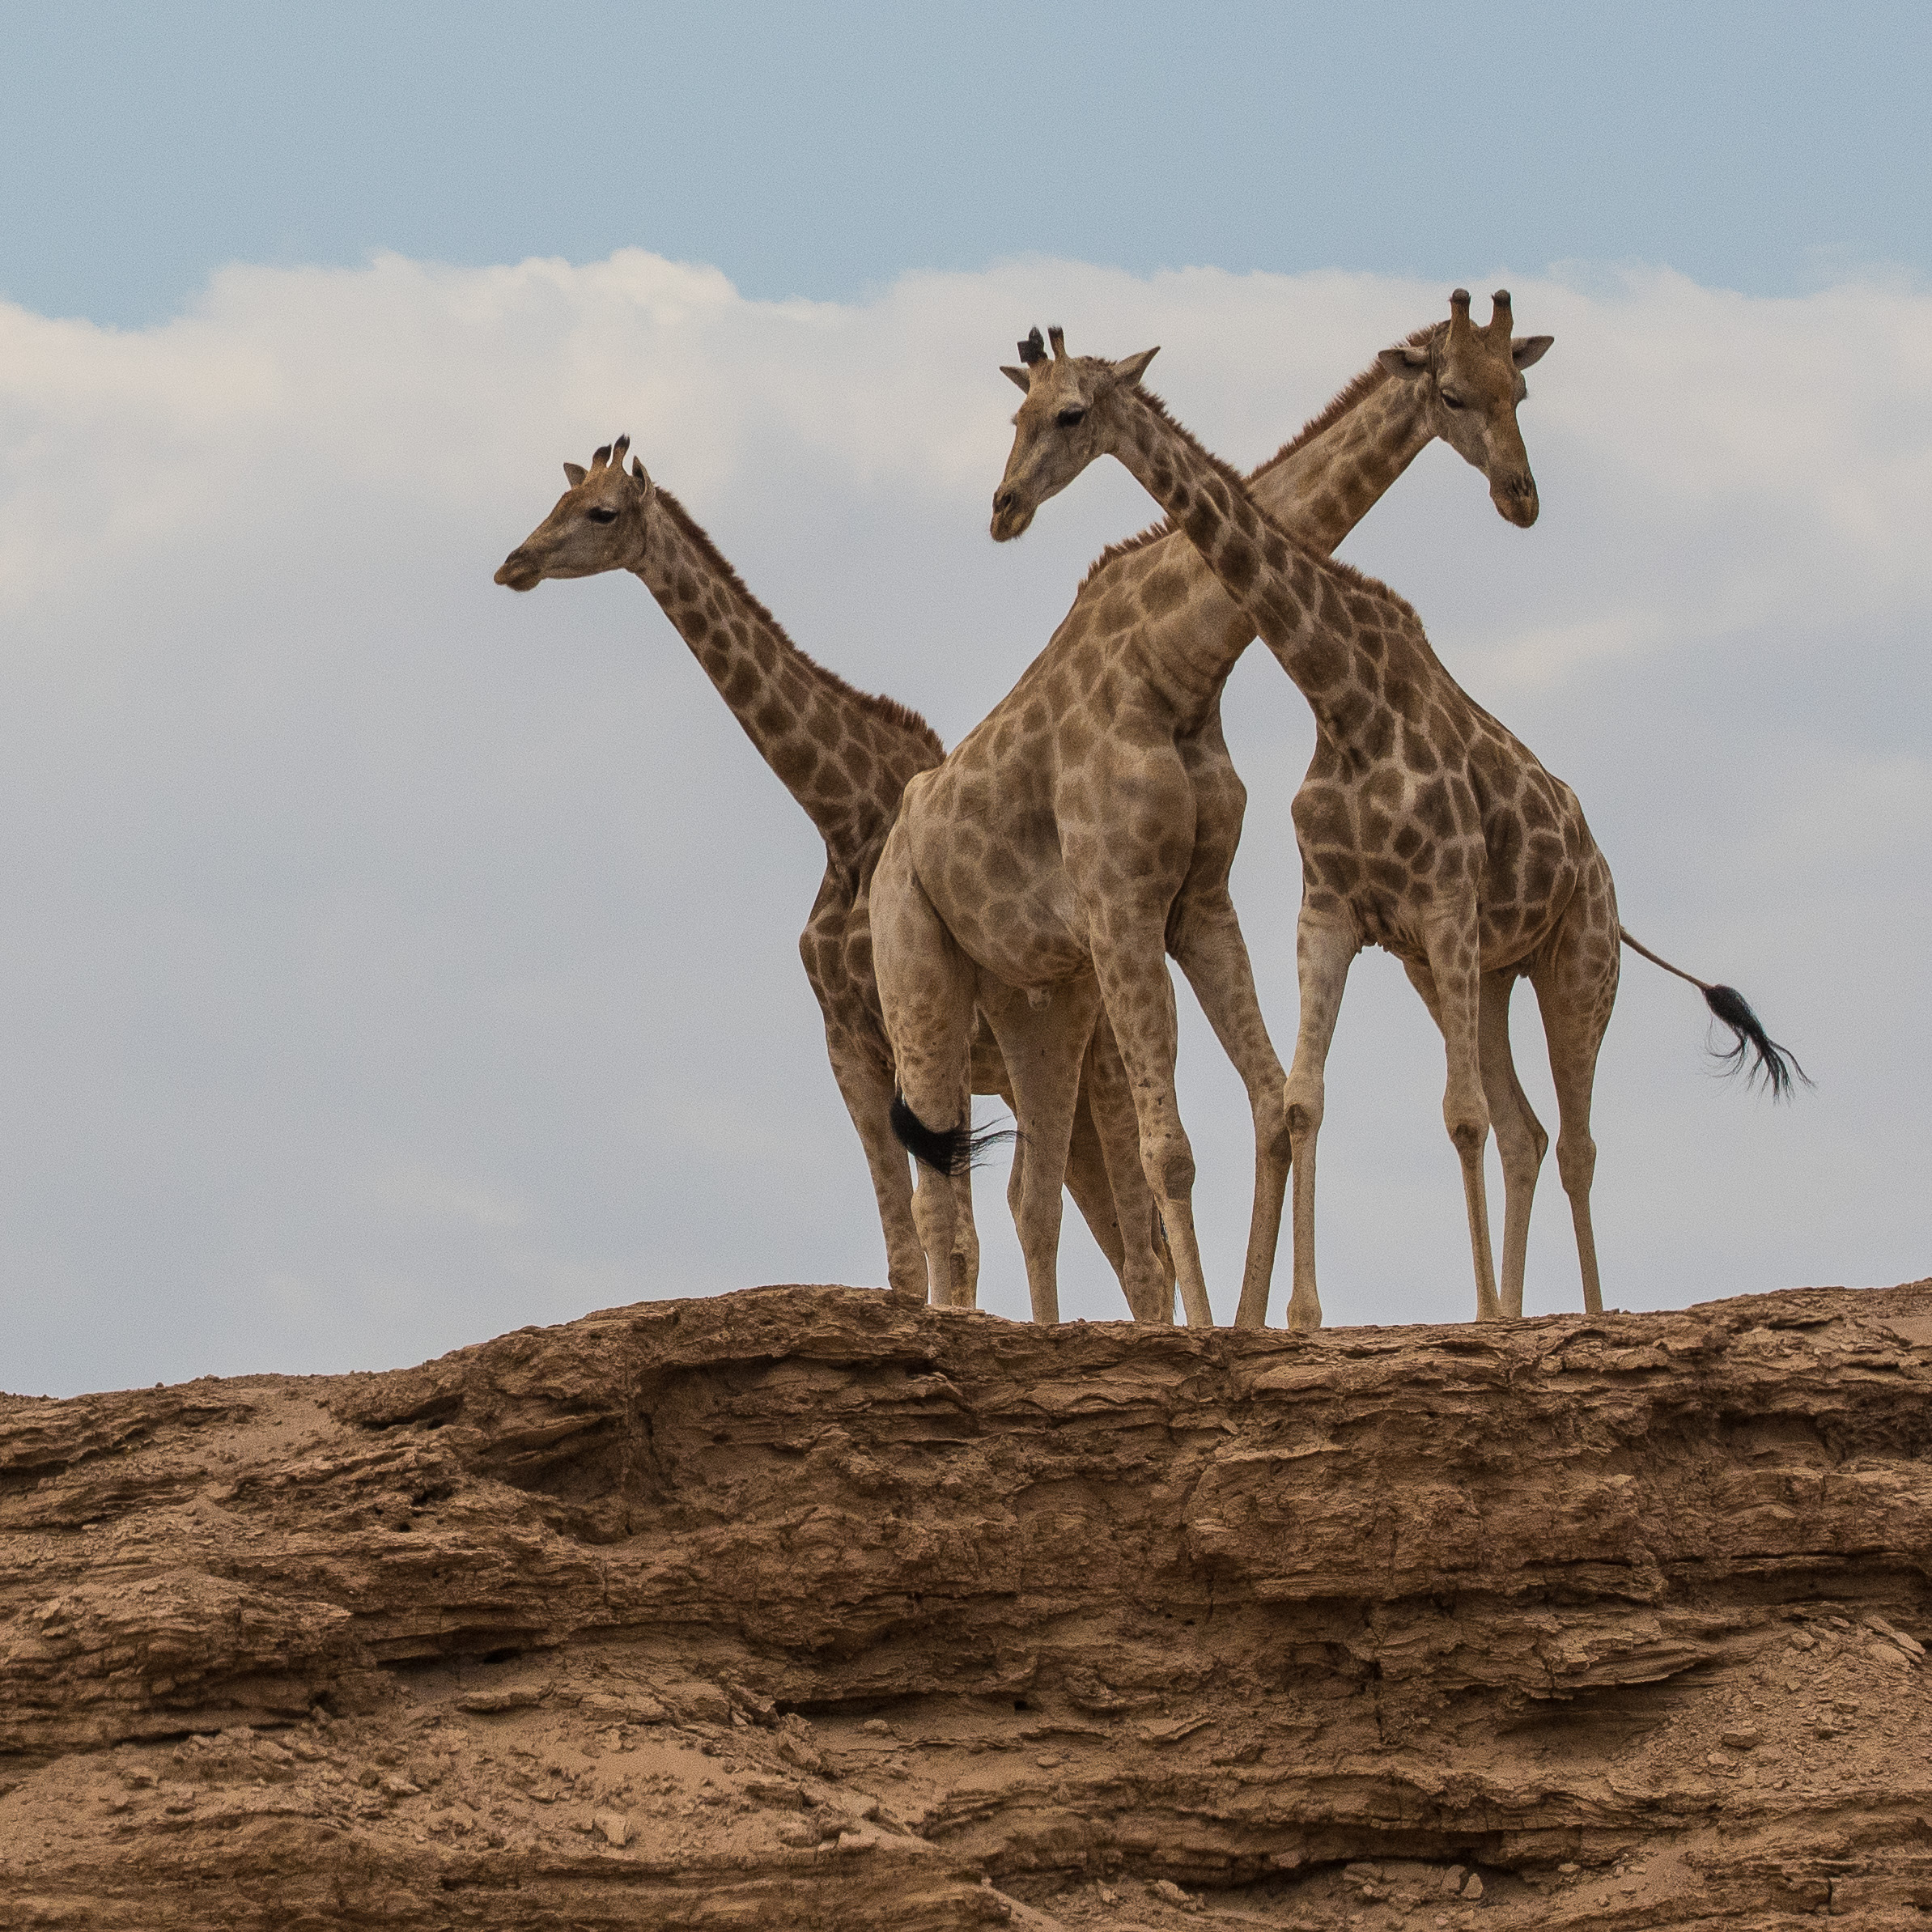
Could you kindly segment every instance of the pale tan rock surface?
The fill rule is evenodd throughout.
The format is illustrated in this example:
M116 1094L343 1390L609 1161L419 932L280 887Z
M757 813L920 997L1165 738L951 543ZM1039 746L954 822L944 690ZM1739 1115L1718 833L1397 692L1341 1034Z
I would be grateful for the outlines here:
M1932 1282L1888 1291L1799 1290L1666 1314L1285 1335L1022 1326L843 1288L783 1288L615 1310L386 1375L244 1378L62 1401L0 1398L0 1926L155 1932L162 1928L924 1928L1786 1927L1829 1917L1876 1932L1932 1921Z

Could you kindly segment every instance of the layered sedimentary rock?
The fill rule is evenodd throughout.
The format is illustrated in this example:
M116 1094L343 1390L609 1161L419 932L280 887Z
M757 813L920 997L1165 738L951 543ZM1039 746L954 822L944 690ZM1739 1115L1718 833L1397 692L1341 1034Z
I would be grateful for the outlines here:
M1887 1291L1793 1291L1666 1314L1287 1335L1019 1325L841 1288L792 1287L631 1307L506 1336L410 1371L329 1378L254 1378L64 1401L0 1399L0 1925L100 1928L546 1927L1396 1926L1774 1928L1834 1913L1865 1928L1932 1926L1932 1283Z

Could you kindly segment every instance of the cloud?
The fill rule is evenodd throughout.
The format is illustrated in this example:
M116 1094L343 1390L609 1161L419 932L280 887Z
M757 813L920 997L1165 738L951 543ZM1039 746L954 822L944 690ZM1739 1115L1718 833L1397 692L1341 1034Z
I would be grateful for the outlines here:
M1386 342L1443 312L1444 289L1369 275L1127 274L1061 261L903 278L862 304L749 302L715 270L624 250L605 261L461 270L387 256L358 270L229 269L174 322L123 333L0 307L0 822L8 920L0 937L1 1384L67 1390L206 1372L386 1365L609 1301L783 1279L879 1280L880 1236L794 947L822 863L809 830L639 584L605 579L512 597L489 579L590 449L621 429L814 655L962 736L1043 646L1092 553L1153 514L1123 472L1089 475L1010 551L983 534L1012 401L996 367L1033 322L1064 324L1076 350L1164 346L1156 379L1178 414L1233 461L1261 458ZM1599 1082L1597 1216L1611 1301L1656 1304L1807 1279L1884 1280L1922 1272L1929 860L1926 618L1932 608L1932 296L1883 282L1758 301L1653 274L1514 285L1519 327L1557 336L1522 418L1545 506L1534 533L1506 529L1453 455L1427 451L1346 549L1417 604L1445 660L1581 792L1633 928L1698 972L1741 983L1819 1079L1818 1093L1775 1113L1701 1076L1701 1008L1685 987L1632 962ZM1331 1065L1320 1221L1323 1294L1332 1320L1461 1317L1472 1303L1455 1164L1440 1125L1441 1047L1399 972L1378 957L1357 967ZM1293 1038L1292 793L1312 737L1300 698L1258 651L1231 681L1228 734L1253 796L1235 885L1277 1046ZM1240 1088L1190 1011L1182 1059L1211 1288L1231 1308L1251 1170ZM1575 1264L1552 1166L1532 1244L1532 1302L1573 1306ZM1018 1314L1025 1289L997 1185L982 1187L988 1306ZM1111 1317L1119 1295L1070 1217L1064 1306ZM1531 1000L1518 1001L1517 1055L1549 1118Z

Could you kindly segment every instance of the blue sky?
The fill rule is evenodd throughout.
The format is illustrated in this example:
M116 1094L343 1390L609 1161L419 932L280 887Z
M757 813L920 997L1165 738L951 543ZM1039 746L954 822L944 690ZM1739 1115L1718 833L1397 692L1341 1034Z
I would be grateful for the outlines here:
M1453 672L1579 791L1633 929L1667 956L1744 988L1819 1081L1789 1110L1705 1077L1702 1008L1681 983L1630 964L1599 1079L1597 1223L1611 1304L1651 1307L1804 1282L1887 1283L1927 1272L1932 877L1932 329L1922 8L983 9L19 6L0 6L0 1389L64 1392L214 1373L383 1367L603 1305L769 1281L881 1280L881 1235L795 949L823 854L646 592L626 579L501 591L490 575L595 446L622 429L807 650L961 738L1047 642L1093 554L1150 516L1124 472L1097 469L1010 547L985 536L1013 397L995 366L1030 323L1064 322L1076 350L1163 346L1157 384L1184 420L1231 461L1259 461L1388 342L1507 276L1522 330L1556 334L1522 418L1543 504L1534 531L1508 529L1453 456L1427 450L1343 550L1412 600ZM1458 1167L1441 1127L1442 1047L1392 960L1357 966L1331 1063L1318 1246L1331 1321L1462 1318L1472 1301ZM1306 706L1259 650L1230 680L1225 716L1251 800L1234 889L1276 1047L1294 1037L1293 791L1310 746ZM1225 1314L1238 1276L1252 1155L1241 1089L1183 990L1180 1077L1210 1290ZM1552 1161L1531 1235L1530 1309L1576 1306L1576 1266ZM1017 1248L992 1174L979 1191L987 1308L1025 1310ZM1066 1312L1115 1317L1119 1293L1071 1214L1061 1250ZM1518 999L1515 1052L1532 1100L1554 1124L1532 1002Z
M356 264L376 248L471 266L548 254L585 262L626 244L720 267L745 295L847 299L911 268L971 269L1031 253L1148 271L1198 264L1292 273L1334 266L1450 282L1491 270L1645 262L1754 295L1798 292L1873 264L1923 277L1932 266L1932 172L1923 117L1932 11L1920 5L1280 5L970 6L584 4L552 12L498 4L46 5L0 5L0 294L40 312L135 326L172 314L223 262Z

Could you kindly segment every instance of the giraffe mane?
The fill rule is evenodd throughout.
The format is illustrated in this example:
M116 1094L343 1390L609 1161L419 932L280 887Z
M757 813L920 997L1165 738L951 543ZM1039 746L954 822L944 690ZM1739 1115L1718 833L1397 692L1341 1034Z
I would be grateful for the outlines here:
M1349 380L1318 413L1306 422L1300 431L1248 474L1247 482L1254 482L1319 436L1391 378L1378 359ZM1161 541L1174 531L1171 520L1162 518L1131 537L1108 546L1090 564L1081 581L1081 589L1115 560ZM1448 329L1446 321L1428 325L1411 333L1402 346L1425 347Z
M1424 633L1420 621L1412 606L1387 584L1333 556L1314 554L1255 504L1255 508L1264 525L1313 560L1320 571L1385 604L1401 619L1413 626L1420 636ZM1230 464L1212 453L1169 411L1160 397L1136 384L1135 393L1185 443L1238 492L1246 493L1247 484ZM1133 549L1166 531L1165 522L1122 549ZM1106 560L1105 556L1089 571L1082 588ZM1309 432L1294 440L1298 445Z
M837 694L851 700L892 728L919 741L938 756L944 756L944 745L939 736L919 712L890 697L864 692L813 659L796 645L768 608L752 592L712 540L673 493L659 485L655 495L685 537L783 643Z

